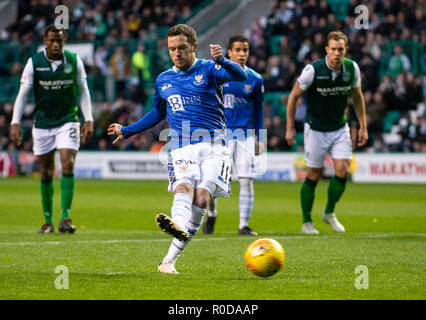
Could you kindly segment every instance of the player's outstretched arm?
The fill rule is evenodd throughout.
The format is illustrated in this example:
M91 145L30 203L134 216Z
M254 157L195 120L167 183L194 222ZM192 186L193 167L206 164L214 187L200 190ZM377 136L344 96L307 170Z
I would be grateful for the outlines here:
M294 127L294 121L297 104L298 99L305 93L305 91L301 89L298 82L296 82L291 92L288 101L287 107L286 134L286 139L287 143L291 146L295 144L296 142L296 131Z
M128 126L123 126L119 124L115 123L111 124L108 129L108 135L116 135L118 136L113 142L115 145L119 140L128 138L136 134L144 131L149 129L157 124L165 118L166 114L165 112L161 112L156 106L152 110L141 119L134 123Z

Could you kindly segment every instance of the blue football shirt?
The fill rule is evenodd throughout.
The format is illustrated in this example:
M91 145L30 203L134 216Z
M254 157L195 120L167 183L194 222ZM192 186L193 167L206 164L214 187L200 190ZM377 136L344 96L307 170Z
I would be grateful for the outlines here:
M263 118L264 83L263 82L262 76L249 67L246 67L247 80L243 81L231 81L223 84L223 97L225 109L226 127L231 130L242 129L247 133L247 129L256 129L256 133L258 133L258 129L264 129Z
M155 85L155 94L153 102L154 109L138 122L122 128L122 133L125 138L145 130L159 122L167 116L169 124L172 149L191 143L195 143L212 138L224 138L225 120L222 91L223 83L229 81L243 81L248 77L239 64L222 57L221 61L217 62L211 60L197 59L188 70L182 71L173 67L158 76Z

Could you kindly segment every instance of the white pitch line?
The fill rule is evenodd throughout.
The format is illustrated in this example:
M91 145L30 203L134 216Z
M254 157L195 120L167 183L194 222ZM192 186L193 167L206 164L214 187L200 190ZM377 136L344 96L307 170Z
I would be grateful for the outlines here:
M319 239L317 240L324 239L349 239L354 238L358 239L367 238L381 238L400 237L404 237L408 236L415 237L426 237L426 233L375 233L377 234L371 233L372 234L366 233L368 234L351 234L347 236L341 235L330 235L326 236L316 235L305 235L283 236L279 236L272 235L271 238L304 239ZM264 237L267 238L267 236Z
M18 242L0 242L0 246L10 246L17 245L15 246L37 245L41 245L45 244L50 245L73 244L93 244L97 243L104 244L129 243L157 242L169 242L173 239L171 238L167 239L129 239L107 240L88 240L66 241L50 241ZM208 238L214 240L225 240L228 238ZM192 241L208 240L206 239L200 239L193 239Z
M304 239L305 240L342 239L348 239L355 238L359 239L368 238L379 238L402 237L408 236L421 237L426 237L426 233L369 233L365 234L350 234L349 236L335 235L264 235L265 238L271 237L272 238L294 240ZM77 244L108 244L131 243L158 242L169 242L173 239L169 238L167 239L127 239L105 240L98 240L54 241L36 241L32 242L28 241L24 242L0 242L0 246L15 246L38 245L47 244L45 245ZM190 241L207 241L240 240L245 240L249 239L248 237L228 238L222 238L205 237L201 238L195 238ZM261 238L262 236L253 239Z

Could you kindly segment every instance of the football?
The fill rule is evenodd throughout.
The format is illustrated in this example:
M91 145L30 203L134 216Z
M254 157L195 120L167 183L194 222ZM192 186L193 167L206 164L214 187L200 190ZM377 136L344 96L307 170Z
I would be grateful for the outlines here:
M262 277L268 277L273 275L279 271L282 267L284 265L285 257L284 249L278 241L271 239L266 238L262 238L252 242L246 250L245 254L245 258L246 264L248 268L251 272L257 276Z

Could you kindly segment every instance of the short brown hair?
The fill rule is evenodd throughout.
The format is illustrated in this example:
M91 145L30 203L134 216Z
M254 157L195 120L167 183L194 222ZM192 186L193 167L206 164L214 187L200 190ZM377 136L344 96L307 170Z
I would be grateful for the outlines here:
M228 42L228 49L232 50L234 42L239 42L248 43L249 45L249 41L246 36L240 35L235 35L230 38Z
M197 36L195 30L191 27L185 24L179 24L170 28L167 35L167 38L179 35L183 35L186 36L189 43L192 47L197 41Z
M346 35L343 32L339 31L331 31L327 36L327 45L328 47L329 40L333 40L337 41L342 40L344 41L346 48L348 45L348 39Z

